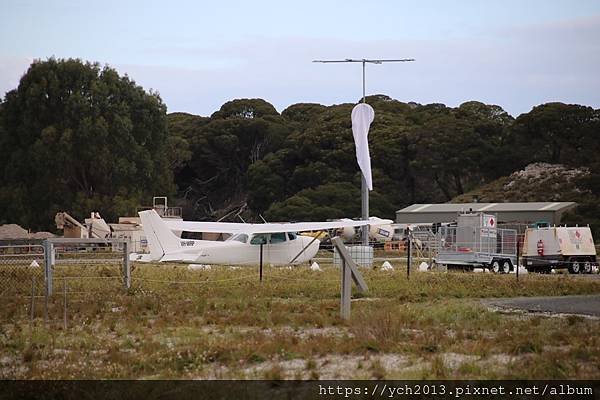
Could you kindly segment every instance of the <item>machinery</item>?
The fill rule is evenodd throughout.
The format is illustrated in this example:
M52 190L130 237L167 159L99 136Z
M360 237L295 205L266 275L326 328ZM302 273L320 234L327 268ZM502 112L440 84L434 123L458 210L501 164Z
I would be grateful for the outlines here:
M455 226L440 226L436 234L436 246L438 250L434 262L439 265L444 265L448 267L460 267L471 270L476 267L487 268L496 273L509 273L517 264L517 231L513 229L498 229L495 215L480 213L465 213L458 216Z
M565 226L551 227L546 224L538 224L534 227L528 228L525 232L523 247L523 263L527 270L533 272L550 272L551 269L568 268L569 272L574 274L585 273L592 273L597 266L596 251L590 227L569 227Z

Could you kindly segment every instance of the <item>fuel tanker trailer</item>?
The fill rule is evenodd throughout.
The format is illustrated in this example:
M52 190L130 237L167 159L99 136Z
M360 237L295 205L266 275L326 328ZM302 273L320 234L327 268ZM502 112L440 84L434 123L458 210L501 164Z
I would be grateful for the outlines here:
M552 269L566 268L573 274L593 273L597 268L597 255L590 227L577 227L557 226L551 227L544 224L540 224L534 227L526 229L523 244L523 264L529 272L548 272Z

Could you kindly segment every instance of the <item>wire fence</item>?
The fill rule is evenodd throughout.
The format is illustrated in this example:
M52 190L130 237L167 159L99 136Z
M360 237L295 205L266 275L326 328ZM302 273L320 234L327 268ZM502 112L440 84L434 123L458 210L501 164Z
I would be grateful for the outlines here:
M0 298L29 295L32 293L43 294L45 289L44 264L45 256L44 247L40 245L4 245L0 247Z
M330 301L339 293L340 277L337 273L331 275L332 263L325 267L329 272L325 274L311 271L305 266L292 271L285 267L269 267L264 271L263 282L259 281L257 266L236 270L222 267L209 271L189 271L184 268L167 264L159 266L137 267L132 275L132 283L129 289L124 288L119 276L108 277L72 276L55 278L54 294L48 297L34 292L32 296L22 296L17 304L19 309L12 314L14 318L27 318L55 329L67 329L73 326L92 322L98 318L118 318L124 310L135 313L139 309L143 318L161 308L160 304L164 302L201 302L205 299L239 299L244 302L248 294L255 293L253 302L262 299L285 299L304 298L306 292L310 296L315 296L315 302ZM405 279L400 272L400 263L395 263L396 272L370 274L367 278L367 283L375 289L389 284L391 279ZM147 308L135 308L135 304L148 304ZM95 281L96 285L89 285L89 281Z
M100 315L118 319L124 305L133 298L147 298L149 302L160 304L160 299L168 297L194 298L205 298L238 293L259 292L267 288L267 293L285 298L288 292L301 295L306 287L316 288L330 296L339 290L340 277L329 273L323 275L304 273L308 266L297 266L265 267L263 282L260 281L258 266L243 267L231 266L193 268L187 265L165 263L150 265L140 263L132 266L129 287L123 283L128 280L123 267L124 249L111 243L101 245L96 243L67 246L56 244L51 257L44 246L37 244L0 246L0 293L5 309L2 315L6 318L29 318L32 324L42 321L49 327L64 329L94 318ZM370 268L385 270L385 263L392 264L392 269L404 269L410 275L410 270L419 270L418 264L430 262L433 248L426 239L410 240L399 245L377 244L371 247L349 244L350 252L359 264L366 259L370 261ZM324 244L319 251L314 260L324 268L332 269L337 266L335 253L331 245ZM53 290L51 295L47 294L45 267L49 261L52 265ZM375 282L386 282L388 278L382 274Z

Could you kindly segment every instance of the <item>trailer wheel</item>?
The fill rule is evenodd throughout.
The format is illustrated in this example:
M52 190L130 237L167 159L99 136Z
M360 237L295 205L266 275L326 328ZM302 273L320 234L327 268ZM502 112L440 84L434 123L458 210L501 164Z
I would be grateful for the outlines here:
M593 273L592 272L592 264L589 260L585 260L583 264L583 268L582 273L589 274Z
M497 260L493 260L493 261L490 266L491 271L496 274L501 272L500 262Z
M502 264L502 273L506 274L510 273L511 269L511 262L508 260L504 260Z
M569 267L569 272L573 274L577 274L581 273L581 265L579 261L577 260L572 260Z

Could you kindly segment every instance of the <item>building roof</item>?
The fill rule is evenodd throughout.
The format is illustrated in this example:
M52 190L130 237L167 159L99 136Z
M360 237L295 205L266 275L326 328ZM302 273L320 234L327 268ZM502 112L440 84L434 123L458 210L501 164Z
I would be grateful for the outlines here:
M473 212L487 212L491 213L498 212L524 212L563 211L573 207L577 204L574 202L515 202L511 203L453 203L431 204L415 204L397 211L397 213L442 213L468 211L472 209Z

